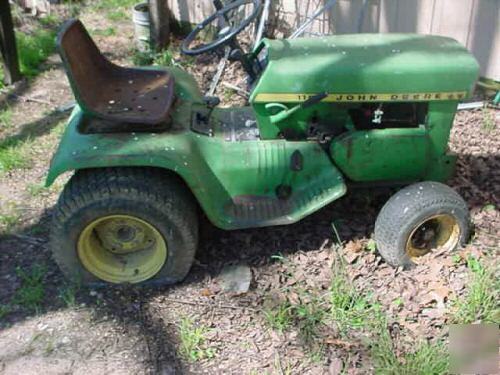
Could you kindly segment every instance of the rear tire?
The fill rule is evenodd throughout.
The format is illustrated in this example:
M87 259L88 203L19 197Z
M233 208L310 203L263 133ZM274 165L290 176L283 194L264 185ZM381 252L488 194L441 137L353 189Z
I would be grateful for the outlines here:
M411 266L418 262L418 258L437 248L445 248L449 251L453 251L458 247L465 244L469 237L470 229L470 216L468 208L464 200L451 188L438 182L421 182L409 186L401 190L393 196L389 200L383 207L375 223L375 238L379 252L386 262L393 266Z
M197 246L198 236L198 220L194 200L178 177L167 172L148 168L102 168L77 171L65 187L60 197L54 212L51 236L51 247L54 259L66 277L73 281L89 286L100 286L112 283L124 283L165 285L181 281L188 273L193 261Z

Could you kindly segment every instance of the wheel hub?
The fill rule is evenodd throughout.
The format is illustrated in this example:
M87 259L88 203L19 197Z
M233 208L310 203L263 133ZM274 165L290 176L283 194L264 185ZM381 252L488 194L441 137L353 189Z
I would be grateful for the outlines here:
M97 219L86 226L79 238L77 248L80 259L85 268L91 273L103 280L116 283L125 282L135 283L146 280L154 276L164 265L167 255L166 243L160 232L150 224L140 218L124 215L114 215Z
M425 220L418 225L416 227L409 236L406 246L406 252L411 258L415 258L423 256L435 249L442 249L446 251L451 251L457 246L460 235L460 228L458 222L453 216L445 214L433 216Z

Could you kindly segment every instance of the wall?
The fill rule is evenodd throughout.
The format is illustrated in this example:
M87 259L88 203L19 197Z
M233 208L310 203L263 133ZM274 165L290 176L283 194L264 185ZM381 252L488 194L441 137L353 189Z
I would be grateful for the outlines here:
M369 0L362 25L361 32L414 32L450 36L464 44L476 57L481 65L483 75L500 81L500 0ZM352 33L358 31L358 22L363 0L338 0L332 11L315 22L311 31L325 33ZM273 13L278 17L277 35L287 34L303 21L305 16L311 15L324 0L272 0ZM194 23L198 22L213 12L212 2L208 0L166 0L177 18Z

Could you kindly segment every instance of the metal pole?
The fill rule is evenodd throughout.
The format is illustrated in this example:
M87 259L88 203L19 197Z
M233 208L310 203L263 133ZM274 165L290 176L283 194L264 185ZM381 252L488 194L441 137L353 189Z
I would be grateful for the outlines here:
M307 27L318 17L322 14L330 9L335 5L336 1L337 0L328 0L323 7L319 9L316 13L298 28L289 38L290 39L294 39L302 35Z
M256 35L254 45L254 50L260 42L262 38L264 30L265 27L269 17L271 1L269 0L265 0L264 7L261 17L260 21Z
M171 14L166 0L149 0L149 6L151 26L151 34L152 44L155 51L160 51L168 46L170 41L170 20Z

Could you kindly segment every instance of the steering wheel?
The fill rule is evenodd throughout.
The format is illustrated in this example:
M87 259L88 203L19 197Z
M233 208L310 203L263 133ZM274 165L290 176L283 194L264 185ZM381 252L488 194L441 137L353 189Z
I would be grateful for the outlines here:
M184 40L181 46L181 52L192 56L197 55L215 50L227 43L246 28L253 20L257 18L260 12L261 4L261 0L237 0L227 4L218 10L195 27L191 32ZM221 28L215 36L215 38L210 42L194 48L190 48L191 45L201 31L209 26L216 19ZM251 14L241 21L239 25L235 24L238 21L230 19L235 17L238 9L249 4L253 4L253 8Z

